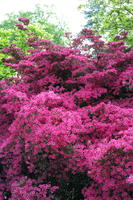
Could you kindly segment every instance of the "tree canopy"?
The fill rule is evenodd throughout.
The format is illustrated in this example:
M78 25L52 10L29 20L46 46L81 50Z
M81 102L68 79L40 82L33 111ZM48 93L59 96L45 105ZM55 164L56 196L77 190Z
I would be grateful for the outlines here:
M30 24L33 25L38 26L38 29L41 29L42 34L44 31L47 32L52 35L52 41L56 44L65 45L67 42L65 37L64 36L65 31L66 33L66 29L68 32L68 28L66 24L66 23L61 21L52 10L52 7L45 5L41 6L43 5L36 4L35 9L30 11L20 11L16 14L12 13L8 13L7 15L7 19L1 22L0 24L0 28L8 29L12 29L13 25L14 27L16 23L17 25L17 19L20 17L30 18Z
M28 35L36 37L40 39L43 38L51 40L53 39L53 36L51 34L44 30L44 26L43 26L39 24L31 24L33 25L28 25L28 30L22 31L24 30L19 29L15 26L12 28L7 29L1 28L0 29L0 49L5 48L3 47L9 46L13 44L15 44L17 48L20 48L28 54L29 53L25 50L28 50L29 48L25 41L30 36ZM2 59L6 58L7 56L7 55L0 52L0 80L6 77L10 77L16 73L15 70L14 70L9 67L4 65L2 61Z
M61 45L65 45L68 44L68 39L66 39L65 34L67 28L66 24L59 19L58 19L56 15L49 6L45 5L45 6L36 5L34 10L32 11L21 11L17 13L19 14L9 13L7 15L7 19L1 22L0 25L0 49L4 48L5 46L9 46L13 43L15 43L17 47L22 49L22 51L26 51L29 47L24 41L29 37L29 35L33 36L37 36L39 39L44 38L53 41L53 43ZM4 65L2 61L6 56L6 55L0 52L0 80L6 77L10 77L16 73L14 70ZM28 25L28 30L22 31L23 30L17 28L15 24L18 24L18 18L19 18L22 17L29 18L30 22L30 25Z
M128 32L128 35L126 39L127 44L131 46L133 45L133 39L132 41L133 33L133 25L132 27L133 21L133 4L131 0L87 0L85 4L80 5L80 7L85 16L86 20L87 18L86 27L87 27L95 29L98 33L103 34L106 39L110 39L111 40L115 39L116 34L117 35L121 36L121 32L126 31Z

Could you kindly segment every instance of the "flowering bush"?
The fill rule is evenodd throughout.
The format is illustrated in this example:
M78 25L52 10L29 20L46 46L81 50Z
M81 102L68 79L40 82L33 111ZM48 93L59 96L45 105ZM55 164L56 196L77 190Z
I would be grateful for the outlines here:
M0 147L1 176L0 183L0 198L12 200L42 199L46 200L55 199L55 200L64 199L105 200L103 199L117 200L122 199L131 200L133 196L131 192L133 188L133 160L132 156L133 152L133 99L132 95L133 89L133 82L132 63L133 51L126 46L124 46L124 42L112 42L106 43L98 38L102 36L96 36L92 30L88 29L83 29L77 38L73 40L70 47L66 47L53 44L51 41L34 37L27 38L26 44L29 45L28 55L13 45L9 47L5 47L2 51L12 58L4 58L4 64L11 67L17 71L19 77L13 77L0 81L0 132L1 136ZM30 23L26 19L18 19L25 24Z

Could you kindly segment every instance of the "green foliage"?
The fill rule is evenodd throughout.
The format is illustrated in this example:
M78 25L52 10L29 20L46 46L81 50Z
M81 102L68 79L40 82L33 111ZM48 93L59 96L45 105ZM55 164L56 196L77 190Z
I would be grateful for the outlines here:
M25 17L30 19L30 24L34 25L35 23L39 28L41 30L47 32L52 36L52 41L56 44L62 45L66 45L68 42L64 36L64 34L68 28L66 24L65 23L60 21L54 12L52 12L52 8L46 5L42 6L43 5L36 5L34 10L32 11L21 11L17 13L19 14L9 13L7 15L7 19L2 22L1 21L0 28L8 29L12 29L13 25L14 27L16 23L18 23L17 19L20 17Z
M103 34L106 39L109 40L114 40L115 35L119 34L123 31L128 31L128 37L126 38L126 42L129 46L133 46L133 42L132 38L133 36L133 30L132 26L133 22L133 4L131 0L92 0L90 1L88 0L84 6L84 8L82 5L82 11L84 12L85 16L87 19L86 27L88 27L92 28L98 32L99 34Z
M15 43L18 45L16 46L22 49L22 51L24 51L28 48L29 50L29 48L28 44L27 46L25 42L28 37L33 36L38 36L40 39L43 38L50 40L54 39L53 38L51 34L46 31L45 32L44 26L42 26L38 24L33 24L35 25L28 25L28 31L24 31L19 29L16 27L15 26L13 31L11 28L12 34L10 38L10 43Z
M15 70L11 69L11 68L4 65L2 61L2 59L6 57L7 56L2 53L0 53L0 80L1 80L7 77L11 77L11 76L15 75ZM13 34L13 31L11 30L5 30L1 28L0 31L0 42L1 40L0 45L0 49L4 48L4 47L9 45L10 44L10 40Z
M20 11L18 14L10 13L7 14L7 19L0 23L0 49L1 49L7 46L10 46L11 42L17 44L17 47L22 49L22 51L26 51L29 47L25 42L26 38L30 37L30 35L33 36L38 36L40 39L43 38L50 40L51 40L56 44L63 45L67 45L68 41L64 36L65 29L66 25L61 23L60 21L47 5L43 6L36 5L35 9L32 11ZM7 56L1 53L0 54L0 80L6 78L6 77L10 77L16 74L14 70L9 67L5 66L2 62L1 59L7 57ZM24 31L19 29L14 25L19 23L18 22L18 18L20 17L25 17L30 19L30 25L28 25L28 31ZM53 19L55 23L52 23Z
M88 1L85 3L80 5L79 8L81 10L82 10L85 16L86 20L86 27L95 29L97 25L98 26L102 20L102 17L96 17L98 13L99 13L104 9L104 5L105 6L103 1L101 0L91 0L93 1Z
M107 11L106 9L106 13L105 17L102 22L102 27L101 25L100 30L101 34L105 34L106 32L108 33L107 36L108 37L112 39L114 39L114 35L119 34L123 31L128 31L128 37L126 40L127 44L133 46L133 39L132 41L133 33L133 3L130 2L132 1L126 0L122 0L124 1L118 0L112 0L107 2L108 3L110 3L109 8L111 8ZM99 16L103 15L103 13L99 13Z
M4 65L3 66L0 60L0 80L5 79L5 78L14 76L16 74L15 70L11 69L11 68ZM1 55L0 58L1 60Z
M39 36L40 39L43 38L51 40L53 39L52 36L48 32L44 31L44 26L37 24L33 25L28 25L28 30L26 31L21 30L14 26L14 28L10 29L6 29L0 28L0 41L1 41L0 45L0 49L1 49L7 46L10 46L10 44L15 43L17 47L22 49L22 51L25 51L30 48L29 47L25 42L26 38L28 38L30 35L28 35L34 32L35 33L31 35L33 36ZM14 70L9 67L4 65L2 61L3 58L8 57L8 56L2 53L0 53L0 80L1 80L7 77L11 77L15 75L16 74L15 70Z

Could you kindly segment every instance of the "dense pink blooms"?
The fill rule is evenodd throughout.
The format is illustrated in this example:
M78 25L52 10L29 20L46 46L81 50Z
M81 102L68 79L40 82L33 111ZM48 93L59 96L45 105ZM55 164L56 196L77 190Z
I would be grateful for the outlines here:
M20 17L17 19L25 24L23 25L28 25L29 23L29 18Z
M2 52L11 56L2 60L6 65L11 67L17 71L17 77L14 77L0 81L0 162L1 166L0 171L0 199L18 200L43 199L47 200L58 199L73 199L96 200L132 200L133 178L133 100L132 94L133 90L133 64L132 59L133 55L133 51L126 46L122 40L106 43L100 39L102 36L96 36L93 30L89 29L83 29L76 39L73 40L70 47L66 47L54 44L50 41L45 39L38 40L38 37L28 37L25 43L29 45L29 54L24 53L14 44L3 49ZM28 19L21 18L18 20L28 25ZM127 33L123 33L124 37Z
M16 24L17 28L23 30L28 30L28 28L23 26L22 24Z

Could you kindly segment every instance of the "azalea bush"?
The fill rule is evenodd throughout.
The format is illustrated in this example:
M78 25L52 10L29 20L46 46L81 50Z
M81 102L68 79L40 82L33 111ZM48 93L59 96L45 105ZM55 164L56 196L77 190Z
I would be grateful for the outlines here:
M0 160L1 164L0 173L0 198L12 200L37 200L41 199L48 200L60 200L64 199L69 200L115 200L121 199L128 200L132 200L133 178L133 100L132 94L133 90L133 60L132 62L133 53L132 49L125 46L123 41L114 41L107 43L101 40L101 36L95 34L93 30L89 29L83 29L77 37L73 39L69 47L53 44L50 40L44 39L40 39L34 36L27 38L25 42L29 47L28 54L13 44L8 47L3 48L2 52L9 56L3 60L4 64L17 71L17 76L0 81L0 133L1 137L0 146ZM22 24L16 26L20 29L25 31L25 18L21 18Z

